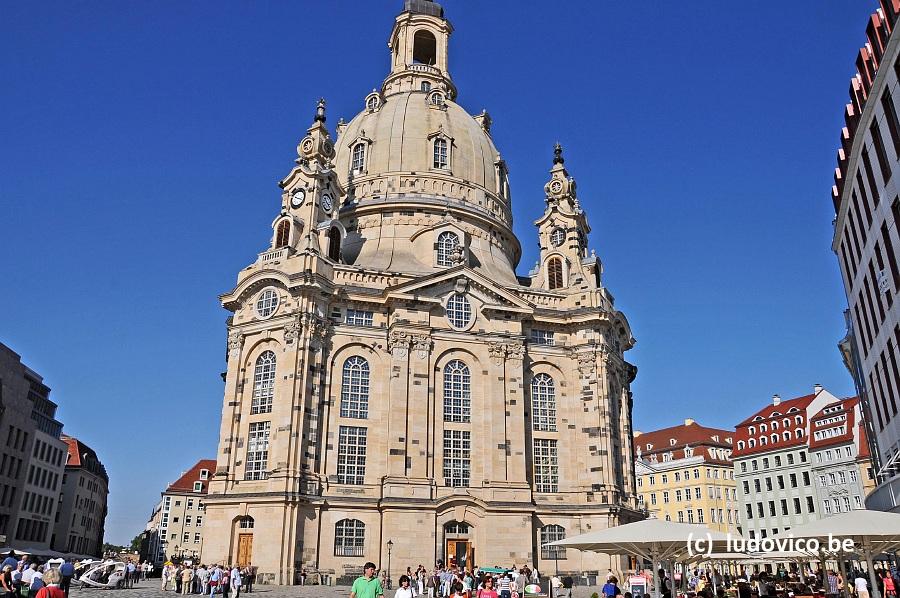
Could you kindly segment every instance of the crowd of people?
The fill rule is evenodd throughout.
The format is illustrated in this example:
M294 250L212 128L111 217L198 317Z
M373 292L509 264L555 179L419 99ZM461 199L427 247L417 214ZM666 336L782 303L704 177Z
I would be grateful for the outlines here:
M222 566L215 564L208 567L204 564L194 565L180 564L176 565L169 563L163 567L161 574L162 584L160 588L164 591L173 590L178 594L199 594L212 596L216 594L221 594L223 598L239 598L241 592L252 593L255 568L249 564L243 568L236 566Z
M662 598L671 598L673 594L699 598L724 598L730 595L736 598L790 598L825 594L825 598L837 598L842 595L844 581L837 571L829 570L824 573L810 569L795 572L780 567L775 573L742 571L738 576L727 571L692 569L672 580L662 568L658 572ZM399 579L393 598L522 598L527 586L540 585L540 574L526 566L512 569L494 568L469 570L452 564L444 568L440 562L430 571L420 564L414 572L410 567ZM385 571L378 572L374 563L365 563L363 575L356 579L351 589L350 598L376 598L383 595L391 584ZM900 571L895 567L874 571L879 593L885 598L897 598L900 587ZM527 592L536 591L553 598L572 598L572 577L553 575L546 588L528 588ZM847 574L852 598L871 598L868 572L852 568ZM618 579L610 569L598 598L632 598L631 586L620 587ZM642 593L646 594L653 586L652 571L640 569L627 576L643 578Z
M446 566L439 562L430 572L421 564L414 572L409 566L404 574L400 576L394 598L401 598L519 598L524 594L526 586L540 583L540 573L526 565L520 568L514 567L510 569L492 568L486 570L461 568L454 564ZM391 585L385 570L378 576L374 562L365 563L363 575L356 579L351 590L350 598L375 598L384 594L384 589ZM569 595L562 592L566 585L571 592L571 578L567 578L568 584L556 577L551 580L551 584L557 583L561 591L555 595L560 597Z
M75 574L75 569L72 561L64 561L57 567L51 567L50 563L39 564L26 554L20 558L11 552L0 563L0 587L7 598L14 596L33 596L37 598L68 598L72 580Z

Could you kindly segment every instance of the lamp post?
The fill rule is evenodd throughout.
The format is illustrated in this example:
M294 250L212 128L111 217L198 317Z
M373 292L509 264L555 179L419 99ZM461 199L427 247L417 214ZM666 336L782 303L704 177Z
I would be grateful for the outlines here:
M387 569L386 581L387 585L387 589L391 589L391 553L393 545L393 541L389 539L387 543L388 554Z

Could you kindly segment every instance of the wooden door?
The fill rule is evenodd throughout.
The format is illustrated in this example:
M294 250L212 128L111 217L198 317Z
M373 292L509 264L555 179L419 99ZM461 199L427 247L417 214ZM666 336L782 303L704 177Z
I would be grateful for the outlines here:
M237 564L240 567L244 567L248 565L252 562L252 548L253 534L240 534L239 537L238 547Z
M446 559L448 565L452 563L457 565L461 569L473 569L473 552L470 541L454 539L448 539L446 542Z

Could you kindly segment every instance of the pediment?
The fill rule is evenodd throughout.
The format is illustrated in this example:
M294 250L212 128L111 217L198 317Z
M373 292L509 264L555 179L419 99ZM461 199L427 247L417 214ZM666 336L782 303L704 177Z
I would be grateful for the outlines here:
M498 285L486 277L465 266L459 266L444 271L415 279L386 289L386 298L404 300L433 298L438 299L455 288L464 287L484 303L484 309L493 309L526 313L533 313L533 305L510 291Z

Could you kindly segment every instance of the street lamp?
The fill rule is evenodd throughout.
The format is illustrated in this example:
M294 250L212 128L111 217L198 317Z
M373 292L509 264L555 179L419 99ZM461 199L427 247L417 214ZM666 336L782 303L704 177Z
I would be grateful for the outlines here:
M387 585L387 589L391 589L391 551L393 546L393 542L389 539L387 543L388 554L387 573L386 577Z

